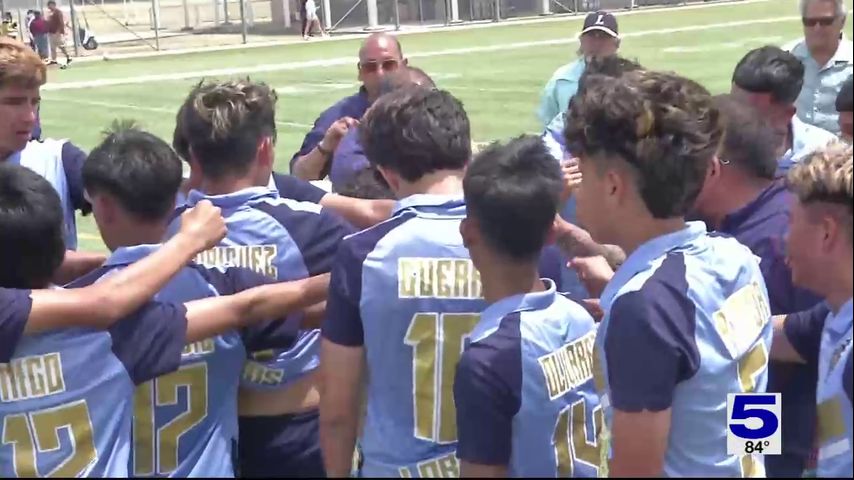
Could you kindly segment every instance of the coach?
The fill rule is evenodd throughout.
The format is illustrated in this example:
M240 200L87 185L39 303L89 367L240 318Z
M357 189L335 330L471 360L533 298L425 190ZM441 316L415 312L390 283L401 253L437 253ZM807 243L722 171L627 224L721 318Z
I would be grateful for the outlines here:
M576 94L581 76L584 72L588 60L592 57L602 57L616 54L620 44L617 20L610 12L598 11L587 15L579 38L580 46L578 59L557 69L543 89L537 114L544 129L549 128L560 133L563 129L563 120L562 115L567 109L571 98Z
M835 99L843 83L854 71L854 48L851 40L845 39L842 34L846 19L846 11L843 0L800 0L804 39L794 45L790 50L804 65L804 83L796 103L798 117L803 121L838 135L840 131L838 123L838 114L835 108Z
M369 36L362 45L359 52L358 71L358 78L362 85L358 93L341 100L323 112L314 123L314 128L305 136L301 148L291 159L291 172L296 176L305 180L319 180L326 176L333 154L344 136L354 126L380 94L382 80L385 74L392 72L407 64L407 60L403 57L400 43L394 36L384 33L377 33Z

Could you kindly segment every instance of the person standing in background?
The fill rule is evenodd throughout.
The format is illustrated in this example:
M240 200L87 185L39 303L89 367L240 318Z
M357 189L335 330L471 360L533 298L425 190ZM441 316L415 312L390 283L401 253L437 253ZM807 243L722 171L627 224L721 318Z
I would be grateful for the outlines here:
M319 20L317 13L317 6L314 0L305 0L303 3L302 12L304 16L303 23L303 39L307 41L310 37L312 32L315 27L320 31L322 37L328 36L324 30Z
M835 108L835 100L843 82L854 72L854 46L851 41L842 37L847 14L843 0L800 0L804 39L793 46L789 51L804 64L804 84L796 102L797 116L806 123L817 126L839 136L838 114Z
M50 40L50 65L56 65L57 48L60 49L66 58L66 63L61 68L65 68L72 62L65 46L65 40L66 24L63 12L57 6L55 1L52 0L47 3L50 14L47 21Z
M578 59L557 69L543 89L537 114L542 126L557 131L563 131L563 119L561 114L566 111L570 99L576 94L581 76L584 72L588 60L593 57L602 57L616 54L620 46L620 38L618 34L618 26L616 18L610 12L598 11L587 15L579 39L580 46Z
M33 48L38 54L42 61L46 60L48 57L49 44L48 33L48 25L42 14L42 12L37 10L33 12L33 18L29 24L29 29L33 39Z

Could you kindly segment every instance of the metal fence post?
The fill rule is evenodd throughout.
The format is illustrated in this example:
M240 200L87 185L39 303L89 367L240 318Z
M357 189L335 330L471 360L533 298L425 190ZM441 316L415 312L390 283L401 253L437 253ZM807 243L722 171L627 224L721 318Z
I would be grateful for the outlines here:
M74 5L74 0L69 0L70 12L71 20L72 26L71 24L73 39L74 55L75 57L79 56L79 45L80 41L78 33L78 24L76 16L76 11Z

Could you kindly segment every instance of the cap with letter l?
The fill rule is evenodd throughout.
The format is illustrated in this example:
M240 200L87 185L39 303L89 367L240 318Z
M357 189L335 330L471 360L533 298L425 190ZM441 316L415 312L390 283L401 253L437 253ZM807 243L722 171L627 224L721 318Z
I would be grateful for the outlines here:
M591 31L595 31L596 30L604 32L615 38L619 38L618 29L618 24L615 16L609 12L603 11L597 11L588 14L585 19L581 33L583 35Z

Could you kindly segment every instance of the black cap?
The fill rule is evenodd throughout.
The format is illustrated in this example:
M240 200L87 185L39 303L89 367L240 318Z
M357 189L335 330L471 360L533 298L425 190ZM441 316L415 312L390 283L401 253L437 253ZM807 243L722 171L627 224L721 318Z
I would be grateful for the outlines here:
M602 31L616 38L619 37L618 30L618 25L615 16L608 12L602 11L596 11L588 14L584 22L581 34L585 34L591 31L597 30Z

